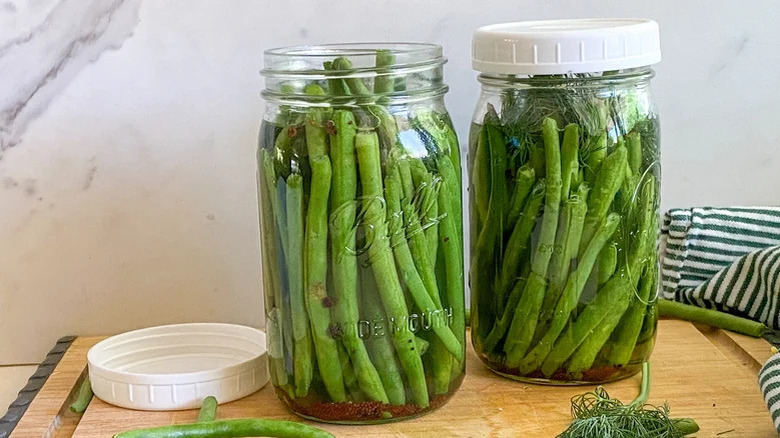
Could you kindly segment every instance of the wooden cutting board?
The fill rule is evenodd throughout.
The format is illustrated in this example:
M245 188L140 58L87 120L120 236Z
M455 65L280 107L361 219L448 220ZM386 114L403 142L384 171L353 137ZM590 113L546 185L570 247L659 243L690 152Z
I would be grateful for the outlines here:
M777 437L757 384L757 374L761 366L772 354L770 345L765 341L675 320L664 320L659 323L658 343L652 358L652 388L650 402L656 404L670 403L673 417L693 417L702 428L697 437ZM467 376L462 386L449 403L433 413L414 420L375 426L346 426L317 424L338 437L422 437L426 436L457 437L553 437L564 429L570 421L570 397L592 388L538 386L510 381L487 371L469 347ZM194 422L197 411L157 412L134 411L114 407L95 398L83 416L69 414L67 407L85 373L87 350L102 338L90 337L76 339L23 418L10 438L46 437L105 438L121 431L145 427ZM256 394L219 407L218 418L257 417L304 421L289 413L277 399L269 383ZM605 386L611 395L625 401L633 400L638 391L640 376Z

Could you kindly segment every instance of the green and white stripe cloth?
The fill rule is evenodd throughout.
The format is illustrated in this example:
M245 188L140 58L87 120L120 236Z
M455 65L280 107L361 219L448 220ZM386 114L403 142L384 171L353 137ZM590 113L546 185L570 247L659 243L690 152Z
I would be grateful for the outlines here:
M771 328L780 328L780 281L780 208L764 207L736 207L732 208L709 208L673 209L666 214L662 231L666 240L662 263L662 289L664 298L738 314L764 323Z
M759 385L776 428L780 433L780 352L771 357L759 372Z
M780 208L766 207L733 207L719 208L673 209L666 214L662 231L662 293L664 298L736 314L762 322L772 329L780 329ZM764 366L759 374L759 385L776 428L780 432L780 354L776 354Z

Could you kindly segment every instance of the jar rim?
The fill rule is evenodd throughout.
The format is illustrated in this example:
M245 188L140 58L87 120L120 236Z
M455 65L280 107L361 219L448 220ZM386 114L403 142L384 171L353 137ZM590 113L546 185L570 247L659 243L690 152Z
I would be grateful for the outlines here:
M328 70L327 75L343 74L372 76L378 69L373 64L378 51L386 51L395 56L395 61L392 66L379 68L385 71L391 70L397 73L416 69L422 66L439 65L446 63L447 59L442 55L442 47L438 44L411 42L363 42L359 43L342 43L288 46L268 49L264 51L264 67L260 72L263 77L296 76L325 76L323 68L312 68L312 62L298 62L304 59L311 60L320 63L332 58L343 56L348 58L355 64L353 68L347 71L337 70Z
M556 86L565 85L588 86L618 85L649 80L655 76L655 71L650 65L611 72L593 72L562 75L516 75L489 73L479 73L478 78L479 83L490 85L500 85L513 84L531 86Z

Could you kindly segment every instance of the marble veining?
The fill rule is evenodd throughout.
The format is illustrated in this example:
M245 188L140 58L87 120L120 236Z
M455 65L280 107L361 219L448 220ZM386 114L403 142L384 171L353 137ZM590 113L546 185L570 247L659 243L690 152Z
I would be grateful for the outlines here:
M28 124L37 117L67 84L87 65L95 61L107 50L118 49L130 35L137 24L141 0L60 0L41 23L25 33L0 44L0 83L10 85L0 88L0 152L19 143ZM4 2L2 14L12 14L17 11L13 3Z
M534 19L634 16L654 18L661 24L663 58L653 84L662 117L663 205L669 207L700 205L776 204L780 185L778 108L780 55L779 3L775 0L754 0L748 8L741 2L722 2L703 9L698 2L609 0L604 2L511 0L386 1L340 0L323 7L319 0L0 0L0 364L38 362L60 336L67 334L105 334L171 322L216 321L263 326L255 178L257 133L262 110L260 69L263 49L287 45L359 41L424 41L442 44L448 60L444 77L450 88L445 100L462 140L466 138L480 86L470 64L471 31L484 24Z

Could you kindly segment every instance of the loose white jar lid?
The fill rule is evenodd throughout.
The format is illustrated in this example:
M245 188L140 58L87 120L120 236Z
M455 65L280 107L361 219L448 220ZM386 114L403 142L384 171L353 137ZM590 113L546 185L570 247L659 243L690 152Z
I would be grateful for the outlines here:
M89 376L94 394L105 402L125 408L144 410L174 410L198 408L206 396L215 396L219 403L226 403L251 394L266 384L269 379L265 333L256 329L238 325L211 323L196 323L160 326L133 331L108 338L93 346L88 353Z
M649 66L661 61L659 29L655 21L644 19L571 19L564 20L533 21L497 24L481 27L474 32L472 44L472 65L475 70L485 73L527 75L541 75L597 72Z

